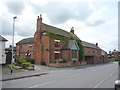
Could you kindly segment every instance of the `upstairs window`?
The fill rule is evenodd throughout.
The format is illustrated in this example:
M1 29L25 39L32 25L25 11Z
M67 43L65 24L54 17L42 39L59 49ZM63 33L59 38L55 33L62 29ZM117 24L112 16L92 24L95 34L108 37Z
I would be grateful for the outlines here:
M55 40L55 47L59 47L60 45L60 40Z
M32 47L32 44L30 44L29 47Z

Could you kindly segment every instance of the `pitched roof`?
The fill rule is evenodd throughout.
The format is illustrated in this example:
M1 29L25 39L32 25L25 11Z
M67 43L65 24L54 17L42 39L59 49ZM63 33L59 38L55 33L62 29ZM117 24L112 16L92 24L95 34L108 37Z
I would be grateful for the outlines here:
M51 33L52 33L66 37L77 39L79 39L75 34L71 33L59 28L49 25L43 23L44 27L45 25L46 31L47 31Z
M0 41L9 41L3 37L0 35Z
M85 48L86 47L90 48L101 49L98 47L94 44L83 41L82 40L82 44Z
M50 25L44 24L43 22L44 27L45 25L46 31L47 31L51 33L52 33L66 37L77 39L79 39L76 35L70 32L68 32L62 29L55 27L54 27ZM27 38L23 39L17 43L16 44L16 45L21 44L33 43L34 42L34 38L32 36L31 38ZM95 44L94 46L94 44L83 41L82 42L82 43L84 47L88 47L93 48L100 49L98 46L97 48ZM71 40L67 41L65 45L64 44L63 49L66 49L70 48L73 43L75 43L75 40Z
M31 38L26 38L21 40L17 43L15 44L17 45L30 43L34 43L34 37L29 37Z
M77 42L74 40L70 40L66 41L67 42L63 45L62 49L71 49L73 44Z

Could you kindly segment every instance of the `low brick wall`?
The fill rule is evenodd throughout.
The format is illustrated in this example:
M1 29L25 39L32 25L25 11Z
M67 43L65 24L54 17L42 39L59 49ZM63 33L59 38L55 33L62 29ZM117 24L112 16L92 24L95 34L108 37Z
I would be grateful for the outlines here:
M70 66L72 65L68 62L69 63L50 63L49 66L54 67L61 67Z
M70 63L72 62L64 63L50 63L49 66L52 67L61 67L72 66L83 65L88 63L85 61L80 61L82 62Z
M88 63L85 61L81 61L80 64L83 65Z

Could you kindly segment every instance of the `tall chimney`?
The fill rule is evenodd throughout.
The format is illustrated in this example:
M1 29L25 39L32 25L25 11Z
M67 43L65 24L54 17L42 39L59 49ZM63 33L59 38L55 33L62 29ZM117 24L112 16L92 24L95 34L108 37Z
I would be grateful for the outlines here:
M97 48L98 47L98 43L96 43Z
M42 27L42 15L40 13L40 18L38 15L37 22L37 32L40 32Z
M72 27L70 31L70 32L74 34L74 27Z

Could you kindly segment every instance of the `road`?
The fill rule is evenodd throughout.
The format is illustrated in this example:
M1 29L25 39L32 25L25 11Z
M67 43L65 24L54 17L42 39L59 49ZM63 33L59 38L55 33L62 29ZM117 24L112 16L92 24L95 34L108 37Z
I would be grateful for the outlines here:
M71 69L61 70L57 72L45 75L40 76L32 77L21 79L6 81L5 80L2 84L3 88L114 88L114 83L118 78L118 63L114 62L115 63L110 63L98 65L92 67L84 68L77 68Z

